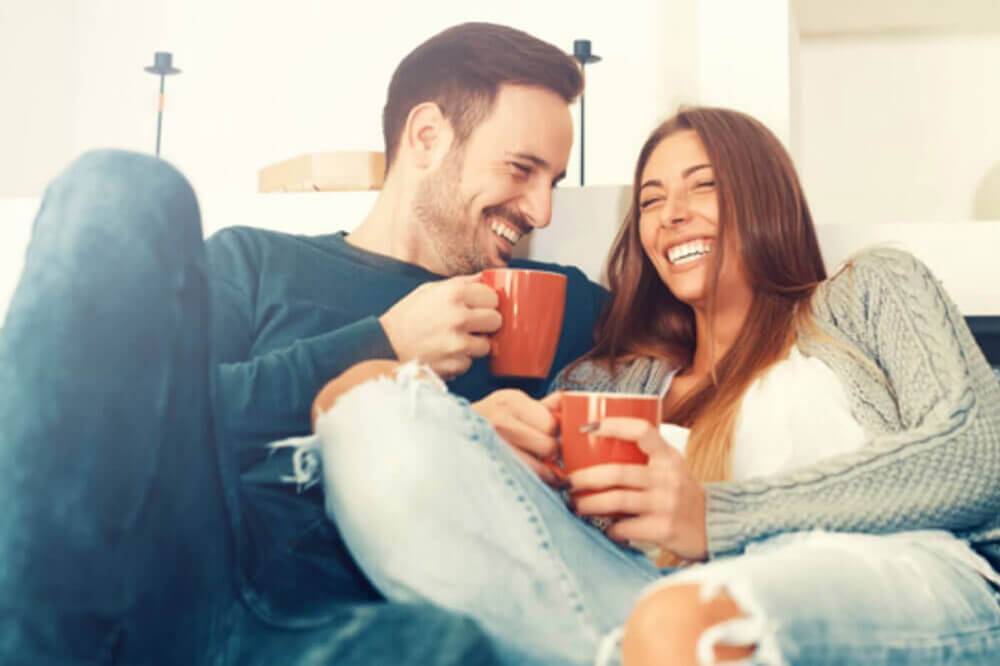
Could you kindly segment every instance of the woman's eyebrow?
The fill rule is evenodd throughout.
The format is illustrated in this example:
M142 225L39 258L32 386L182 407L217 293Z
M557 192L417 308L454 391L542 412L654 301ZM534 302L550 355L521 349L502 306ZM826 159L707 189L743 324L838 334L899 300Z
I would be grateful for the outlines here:
M706 168L711 168L711 164L705 163L703 164L694 165L685 169L682 173L682 177L686 178L687 177L696 171Z

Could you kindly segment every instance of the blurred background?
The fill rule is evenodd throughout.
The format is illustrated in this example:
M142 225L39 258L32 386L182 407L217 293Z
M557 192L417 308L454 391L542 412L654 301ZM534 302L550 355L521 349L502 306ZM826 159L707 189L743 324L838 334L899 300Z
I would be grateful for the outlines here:
M259 166L303 152L342 149L381 150L380 115L388 80L397 61L424 38L456 22L486 20L517 26L570 51L575 38L588 38L603 61L587 68L587 184L629 183L636 152L647 132L681 103L721 104L746 110L764 120L789 146L801 172L817 217L829 220L874 221L1000 219L1000 1L983 0L617 0L613 2L432 0L380 2L217 0L12 0L0 3L0 198L39 196L46 182L75 155L91 147L112 146L152 152L158 79L142 71L157 50L170 51L183 74L168 78L162 152L203 191L253 191Z
M818 224L880 224L963 223L1000 218L1000 1L984 0L617 0L613 2L435 0L360 2L325 0L3 0L0 13L0 265L19 263L32 214L47 182L78 153L98 146L154 152L158 78L143 71L157 51L169 51L182 74L167 78L161 154L188 175L202 199L207 229L244 222L307 231L354 227L372 200L370 193L340 195L335 207L316 208L328 195L255 195L258 168L308 151L381 150L380 112L391 72L403 55L429 36L455 23L479 19L516 26L572 52L574 39L589 39L602 62L586 67L586 181L589 187L629 184L637 151L649 130L683 103L723 104L758 116L786 143L799 169ZM562 191L578 184L577 143ZM606 197L612 218L623 198L619 187ZM6 297L0 275L0 302Z

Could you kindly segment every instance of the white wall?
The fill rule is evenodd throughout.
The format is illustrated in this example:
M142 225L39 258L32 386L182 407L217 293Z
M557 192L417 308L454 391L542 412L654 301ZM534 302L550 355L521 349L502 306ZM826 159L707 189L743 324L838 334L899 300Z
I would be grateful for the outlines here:
M698 97L701 104L738 109L756 117L776 135L794 156L797 149L793 113L795 95L798 39L792 0L697 0L698 43Z
M799 166L816 217L829 222L895 222L1000 219L1000 34L986 34L904 35L802 40L800 47L800 74L802 139Z
M269 1L255 0L25 0L0 6L0 58L6 110L0 128L0 197L37 196L48 179L75 154L92 147L110 146L153 152L158 78L142 71L157 50L171 51L182 74L167 78L162 155L179 166L201 192L254 191L259 166L303 152L336 149L381 149L380 115L388 81L397 61L421 41L449 25L468 20L487 20L517 26L570 51L574 38L589 38L603 61L587 68L587 183L629 182L635 153L648 131L681 102L692 102L696 93L695 4L690 0L622 0L612 3L458 0L385 0L375 3L310 0ZM576 184L578 169L574 151L568 182Z
M65 161L73 140L74 111L76 107L76 87L74 59L77 49L76 0L1 0L0 5L0 142L0 197L11 196L37 195Z

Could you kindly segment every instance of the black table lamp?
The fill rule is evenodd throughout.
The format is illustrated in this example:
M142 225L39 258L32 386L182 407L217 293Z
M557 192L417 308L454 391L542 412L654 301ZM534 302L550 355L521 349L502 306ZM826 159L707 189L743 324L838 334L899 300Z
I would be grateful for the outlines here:
M581 69L585 71L585 66L588 64L599 62L602 58L591 53L591 40L579 39L574 41L573 50L573 56L581 63ZM585 115L584 94L580 94L580 186L584 186L585 144Z
M168 52L155 52L154 57L154 65L143 68L145 71L160 76L160 87L158 103L158 110L155 154L159 157L160 151L162 120L164 105L164 80L167 75L179 74L182 71L172 66L172 54Z

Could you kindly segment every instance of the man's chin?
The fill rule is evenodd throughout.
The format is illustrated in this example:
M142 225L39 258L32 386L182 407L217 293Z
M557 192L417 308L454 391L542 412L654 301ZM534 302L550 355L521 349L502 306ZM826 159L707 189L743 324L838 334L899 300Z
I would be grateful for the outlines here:
M507 266L513 257L513 246L508 242L492 236L490 245L484 255L489 267L496 268L502 268Z

